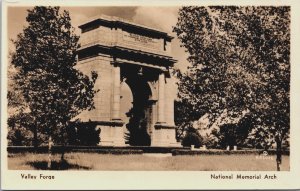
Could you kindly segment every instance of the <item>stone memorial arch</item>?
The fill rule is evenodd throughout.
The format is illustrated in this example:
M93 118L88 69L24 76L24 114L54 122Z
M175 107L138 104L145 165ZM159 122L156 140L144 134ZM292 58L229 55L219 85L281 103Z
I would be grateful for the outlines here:
M171 55L171 41L173 37L166 33L159 30L127 21L117 17L99 16L99 17L91 19L79 26L81 30L81 35L80 42L81 46L78 50L78 62L76 67L85 74L90 76L92 71L98 72L98 78L95 84L95 89L101 89L94 97L95 109L83 112L78 116L83 123L92 123L101 129L100 137L101 141L99 145L122 146L126 145L126 141L131 145L166 146L177 146L175 133L174 114L174 96L171 90L172 86L169 70L176 62ZM121 112L123 106L122 102L124 98L122 89L126 88L130 89L132 99L131 106L125 114ZM127 121L122 117L127 115Z

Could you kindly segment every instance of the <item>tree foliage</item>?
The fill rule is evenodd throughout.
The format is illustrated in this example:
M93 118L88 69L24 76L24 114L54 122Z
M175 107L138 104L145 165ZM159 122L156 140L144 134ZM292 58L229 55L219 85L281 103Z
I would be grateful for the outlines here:
M66 133L65 129L72 118L76 117L82 110L93 108L93 97L95 93L93 89L97 74L92 71L92 79L73 68L76 63L76 52L79 37L75 35L74 29L71 25L71 21L68 11L59 11L59 7L40 7L38 6L29 11L26 20L28 24L18 36L14 43L16 50L12 55L12 64L19 71L15 76L14 81L20 88L22 96L30 111L31 121L37 128L39 132L44 133L49 137L53 138L54 142L63 144Z
M280 150L282 141L287 138L289 130L289 119L290 63L290 7L241 7L233 6L195 7L181 7L179 14L178 21L174 29L189 55L188 60L191 65L186 73L176 72L179 80L179 97L183 102L187 102L195 114L209 113L211 125L226 109L227 117L242 116L242 112L248 112L254 120L254 125L262 127L256 130L265 131L277 144L277 149ZM278 155L277 160L280 165L282 157ZM266 139L266 136L260 136L260 140Z

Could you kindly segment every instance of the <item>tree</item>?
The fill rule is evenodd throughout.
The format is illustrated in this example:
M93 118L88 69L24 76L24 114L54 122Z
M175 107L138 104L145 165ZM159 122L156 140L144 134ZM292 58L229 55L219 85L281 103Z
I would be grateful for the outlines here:
M37 131L37 127L34 123L32 114L31 114L27 104L24 99L22 93L21 88L16 82L15 84L15 79L19 72L12 64L8 64L8 91L7 95L8 105L8 137L7 135L9 145L20 146L32 146L32 145L36 148L45 141L45 137L43 133Z
M8 91L7 95L8 105L8 133L7 137L8 141L8 145L20 146L23 145L36 145L37 141L34 139L35 135L33 135L32 126L32 120L26 109L27 107L20 90L18 86L14 82L14 78L18 71L10 64L8 66Z
M216 6L212 7L184 7L179 10L178 21L174 29L189 55L188 60L191 64L186 73L177 72L177 76L180 80L179 85L179 98L188 102L196 114L209 113L211 125L222 113L226 112L226 117L242 117L245 112L251 116L254 122L254 126L261 126L257 130L266 132L277 143L277 169L280 170L281 158L281 144L289 135L289 115L290 65L290 7L257 7ZM269 138L263 135L260 140Z
M28 146L32 145L32 139L34 143L38 140L34 140L34 134L33 136L34 131L33 129L34 127L32 123L32 118L31 114L19 112L21 113L17 113L12 116L8 118L8 128L9 126L8 134L7 139L8 137L8 145L19 146Z
M125 139L127 143L133 146L150 146L151 142L151 140L150 136L147 131L147 122L145 110L147 104L145 100L141 99L136 99L135 101L134 99L133 107L125 114L129 117L129 121L126 125L127 130L128 128L129 133L125 134Z
M92 109L94 105L93 98L96 91L93 89L97 74L93 71L91 79L80 72L73 68L76 63L76 52L79 37L75 35L74 30L70 22L71 20L68 11L59 12L59 7L41 7L37 6L28 11L26 19L28 26L24 28L23 32L19 34L14 42L16 49L12 56L12 63L19 71L15 78L15 82L20 86L22 95L30 110L31 116L33 117L32 121L39 131L46 134L48 139L49 151L51 157L51 142L64 144L66 132L66 128L72 118L76 117L82 110L88 109ZM51 158L50 158L48 165L49 168L51 164Z

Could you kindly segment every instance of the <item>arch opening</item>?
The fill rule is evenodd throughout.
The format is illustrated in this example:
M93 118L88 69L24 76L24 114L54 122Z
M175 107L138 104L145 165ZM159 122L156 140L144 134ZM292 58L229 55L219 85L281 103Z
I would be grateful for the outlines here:
M151 146L152 121L152 111L153 101L151 101L152 93L148 83L142 76L136 75L129 75L124 80L122 84L121 92L122 96L122 101L121 99L123 109L121 109L123 118L126 124L126 129L124 129L125 135L125 140L126 144L133 146Z

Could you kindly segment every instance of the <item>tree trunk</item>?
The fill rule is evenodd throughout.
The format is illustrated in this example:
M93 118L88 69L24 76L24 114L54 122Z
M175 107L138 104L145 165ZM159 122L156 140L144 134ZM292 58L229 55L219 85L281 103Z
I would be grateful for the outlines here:
M61 149L61 162L64 162L65 146L65 144L62 144Z
M66 122L64 126L62 127L61 136L61 162L65 162L64 158L65 150L65 143L66 145L65 141L66 139L64 135L66 134L66 129L69 124Z
M36 122L34 128L33 126L34 130L34 138L33 143L35 151L37 151L38 143L37 130L37 124Z
M277 171L280 171L280 166L282 162L282 149L281 144L283 143L279 140L277 140L276 143L276 159L277 167Z
M51 169L52 157L52 138L53 137L49 136L48 145L48 164L47 165L48 169Z

